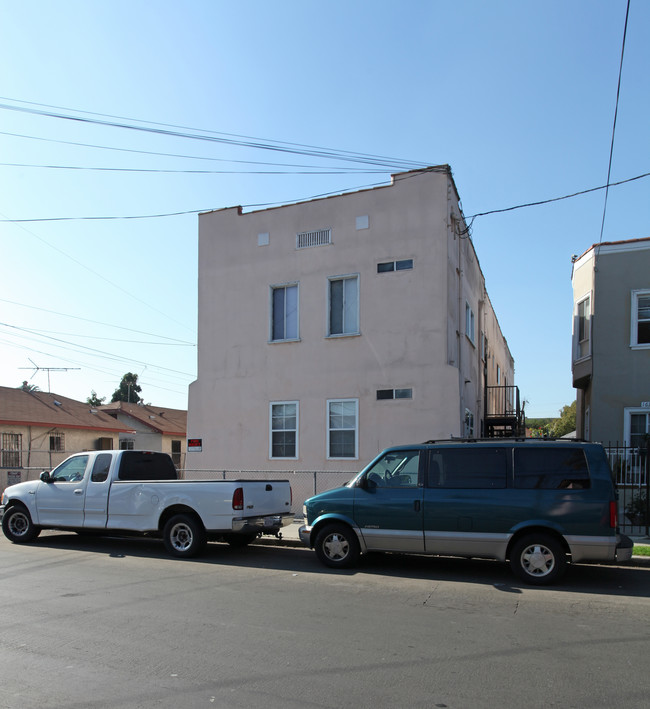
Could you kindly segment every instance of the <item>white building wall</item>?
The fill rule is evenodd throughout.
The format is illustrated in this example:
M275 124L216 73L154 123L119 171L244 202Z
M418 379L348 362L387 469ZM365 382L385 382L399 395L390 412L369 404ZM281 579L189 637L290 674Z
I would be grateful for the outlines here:
M387 445L461 435L465 399L476 409L483 388L478 370L479 304L485 285L470 241L453 235L450 212L459 210L452 178L446 170L397 176L391 186L244 214L236 208L201 214L199 221L199 307L198 380L189 387L188 438L202 438L203 451L187 454L187 468L247 469L356 470ZM359 446L357 460L327 460L327 399L359 400ZM358 274L360 335L328 338L328 277ZM299 401L299 459L269 460L269 402ZM269 343L271 285L299 283L299 342ZM332 244L297 250L296 233L331 228ZM476 343L474 347L464 338L465 300L472 302L476 316ZM412 388L413 399L377 401L377 389ZM413 258L413 270L377 273L377 263ZM464 276L450 254L459 246ZM459 344L464 363L455 357Z

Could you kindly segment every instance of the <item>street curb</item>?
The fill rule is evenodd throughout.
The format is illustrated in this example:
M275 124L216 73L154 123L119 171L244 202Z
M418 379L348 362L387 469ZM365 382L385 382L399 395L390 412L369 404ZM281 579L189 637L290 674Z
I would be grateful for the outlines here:
M254 545L275 546L308 549L299 539L284 537L280 539L270 536L266 537L262 536L253 542ZM601 565L621 566L630 567L650 567L650 557L646 556L633 556L629 561L619 562L601 562Z

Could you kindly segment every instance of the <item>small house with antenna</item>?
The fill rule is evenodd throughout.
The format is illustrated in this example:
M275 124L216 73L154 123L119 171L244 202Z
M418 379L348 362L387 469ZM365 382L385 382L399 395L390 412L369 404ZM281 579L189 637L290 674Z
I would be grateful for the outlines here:
M81 402L53 393L36 390L25 384L18 388L0 387L0 486L2 490L9 484L37 478L41 471L52 469L70 455L80 451L118 448L120 436L127 436L133 434L133 428L118 421L108 414Z

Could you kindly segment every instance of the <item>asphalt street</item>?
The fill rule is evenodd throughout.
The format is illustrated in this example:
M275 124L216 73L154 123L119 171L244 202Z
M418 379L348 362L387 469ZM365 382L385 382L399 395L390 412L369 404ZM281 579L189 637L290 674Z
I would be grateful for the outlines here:
M239 551L222 544L210 544L204 556L194 560L170 559L156 540L86 538L74 534L47 532L34 544L20 547L0 538L0 590L4 602L0 649L0 707L11 709L83 709L219 707L237 708L414 707L461 709L488 707L647 707L650 695L647 662L650 650L650 568L579 565L570 569L561 585L551 588L529 588L518 583L503 563L393 555L369 555L355 571L333 571L320 566L312 551L287 545L257 544Z

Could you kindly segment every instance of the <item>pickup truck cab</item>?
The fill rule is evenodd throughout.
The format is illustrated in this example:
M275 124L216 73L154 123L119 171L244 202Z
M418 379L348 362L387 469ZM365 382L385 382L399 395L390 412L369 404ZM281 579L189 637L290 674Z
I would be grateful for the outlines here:
M281 528L292 522L290 483L286 480L261 481L245 480L180 480L170 456L159 452L115 450L79 453L68 458L51 472L43 472L38 480L24 482L8 487L2 495L2 528L6 537L14 543L27 543L35 539L43 528L105 533L145 534L162 537L168 553L181 558L196 555L208 540L224 540L235 546L245 545L262 533L278 535Z
M387 449L345 486L316 495L305 502L304 512L307 524L298 530L302 543L314 548L320 561L331 568L354 566L362 552L379 551L508 560L514 573L529 584L548 584L560 578L568 562L610 562L630 560L633 543L617 530L618 494L605 453L599 444L565 441L494 439L490 441L439 441Z

